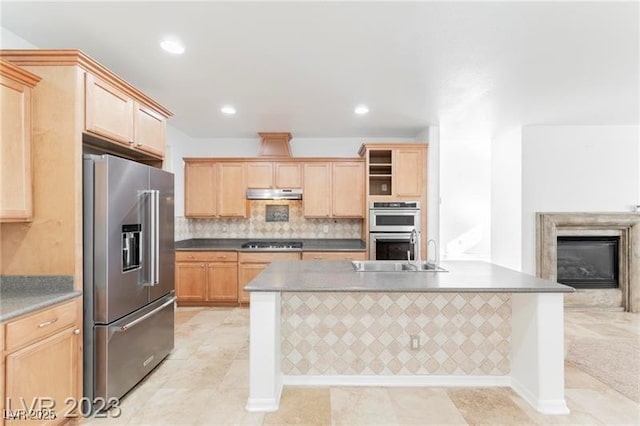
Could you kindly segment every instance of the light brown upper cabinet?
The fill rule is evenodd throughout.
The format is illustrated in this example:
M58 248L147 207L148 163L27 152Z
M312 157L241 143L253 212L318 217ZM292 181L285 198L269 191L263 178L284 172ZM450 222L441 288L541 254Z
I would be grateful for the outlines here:
M158 112L136 100L131 96L113 85L91 74L87 73L85 77L85 131L124 146L141 151L154 157L164 158L166 117Z
M154 110L136 102L134 112L134 139L136 148L158 157L163 157L165 150L165 144L166 122L165 118Z
M304 172L303 207L305 217L331 217L331 163L313 162L315 163L305 163L303 167Z
M258 189L281 188L281 189L298 188L302 188L302 181L301 164L297 162L247 162L247 188Z
M356 161L336 161L334 162L313 162L305 163L303 177L304 182L303 197L304 216L318 218L325 217L348 218L364 218L365 188L364 163Z
M258 189L269 189L273 187L273 162L249 162L247 165L247 188Z
M36 85L40 78L6 61L0 61L0 108L2 119L0 130L0 222L27 221L32 219L33 212L31 134L31 89Z
M411 197L420 198L424 190L423 177L426 170L426 166L423 149L416 149L404 148L402 149L394 150L394 162L393 166L394 174L394 194L399 197Z
M366 158L367 172L365 182L367 196L382 200L409 200L426 201L427 145L422 143L408 144L362 144L359 153Z
M198 218L211 217L215 217L217 213L216 174L216 164L212 162L194 162L185 164L185 217Z
M293 188L302 188L301 164L296 162L283 162L281 163L275 162L275 187L284 189Z
M332 182L332 217L346 217L359 218L364 216L365 206L365 187L364 164L361 162L337 162L332 165L333 169Z
M222 162L217 164L217 179L218 204L217 212L219 217L247 217L248 213L246 194L247 185L246 182L246 163L242 162L233 163L229 162Z

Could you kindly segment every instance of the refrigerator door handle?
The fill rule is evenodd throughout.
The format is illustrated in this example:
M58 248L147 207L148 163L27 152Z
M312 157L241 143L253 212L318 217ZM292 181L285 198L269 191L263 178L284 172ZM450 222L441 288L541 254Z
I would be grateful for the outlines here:
M170 299L158 307L142 316L126 324L116 328L114 328L114 331L118 332L124 332L136 325L142 322L148 318L152 316L177 300L175 296Z
M148 190L143 192L149 201L148 206L149 204L149 242L148 259L149 263L148 267L149 273L149 279L144 281L143 285L148 286L154 286L159 283L159 198L160 198L158 190Z
M159 283L160 251L160 219L159 215L160 207L160 190L153 190L153 240L153 275L152 284L155 285Z

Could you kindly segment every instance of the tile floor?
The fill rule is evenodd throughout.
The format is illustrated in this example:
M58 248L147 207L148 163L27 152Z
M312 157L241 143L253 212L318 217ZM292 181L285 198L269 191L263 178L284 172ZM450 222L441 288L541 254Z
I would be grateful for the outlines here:
M176 347L170 356L145 380L121 401L121 416L115 418L85 419L81 425L216 425L220 424L243 425L323 424L327 425L390 424L492 424L568 424L577 425L612 424L640 424L640 405L570 363L566 365L566 395L571 414L566 416L546 416L539 414L509 388L378 388L374 387L284 388L280 410L273 413L247 413L244 408L248 392L248 310L241 308L179 308L176 315ZM565 315L566 340L586 336L594 336L605 339L612 335L640 338L640 315L617 312L570 312Z

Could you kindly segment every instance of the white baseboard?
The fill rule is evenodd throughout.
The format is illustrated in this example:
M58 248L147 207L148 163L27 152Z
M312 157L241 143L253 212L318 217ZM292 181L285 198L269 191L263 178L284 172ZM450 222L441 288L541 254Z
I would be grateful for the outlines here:
M248 397L247 403L245 407L246 411L253 412L273 412L279 410L279 404L282 393L283 385L282 380L280 380L276 385L275 393L274 397L270 398L256 398Z
M565 415L571 413L564 399L560 399L546 400L537 398L533 393L526 388L516 379L512 377L511 380L511 386L513 390L540 413L550 415Z

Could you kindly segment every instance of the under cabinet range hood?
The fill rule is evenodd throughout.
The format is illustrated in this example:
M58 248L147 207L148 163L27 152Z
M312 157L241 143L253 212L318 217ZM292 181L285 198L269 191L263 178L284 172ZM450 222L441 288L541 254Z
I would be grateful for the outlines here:
M302 189L247 189L246 194L246 198L250 200L302 200Z

